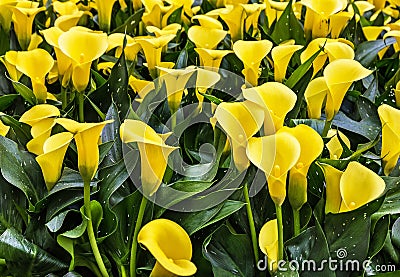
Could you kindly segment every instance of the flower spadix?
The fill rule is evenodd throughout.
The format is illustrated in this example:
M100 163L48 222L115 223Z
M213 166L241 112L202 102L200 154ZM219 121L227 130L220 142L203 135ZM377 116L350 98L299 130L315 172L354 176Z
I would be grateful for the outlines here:
M44 179L48 190L51 190L59 179L61 175L63 160L68 147L73 138L73 134L67 132L63 132L54 135L50 137L44 142L43 147L43 153L35 158L41 168Z
M213 119L217 121L230 139L231 146L234 163L236 167L240 172L246 169L249 165L249 160L246 154L246 148L248 139L258 132L262 125L264 118L264 112L258 105L249 101L242 102L235 102L233 103L223 102L217 106Z
M97 170L99 161L99 153L98 144L101 132L105 125L112 122L112 120L108 120L103 122L95 123L79 123L73 120L65 118L56 119L56 123L64 127L65 129L74 134L74 139L77 147L78 157L78 168L83 180L86 183L90 182L93 178Z
M286 86L280 83L276 82L268 82L259 86L251 88L244 89L243 94L246 99L253 102L257 104L263 108L265 112L264 123L264 133L268 135L274 133L278 130L283 127L285 117L290 110L292 110L296 102L297 98L296 94L292 90Z
M307 177L308 171L312 163L322 152L324 145L324 143L320 135L312 128L304 124L300 124L293 128L285 127L281 128L278 132L287 132L294 136L300 144L300 155L294 167L290 169L289 177L288 198L293 209L298 210L307 202Z
M168 157L174 150L179 148L167 145L164 140L169 136L165 135L158 135L150 126L143 122L138 120L134 120L126 119L120 128L120 134L121 138L124 143L136 142L139 149L141 161L141 177L143 193L147 196L152 196L158 189L161 184L163 176L167 167Z
M268 268L273 270L277 269L276 268L278 257L278 226L277 219L276 219L268 221L264 224L260 231L259 236L259 246L261 250L268 258ZM270 265L275 265L275 268L274 266Z
M90 68L92 61L98 59L106 50L108 46L107 34L100 32L95 32L91 30L78 27L73 27L68 31L61 34L58 39L59 46L62 52L71 59L73 68L72 73L72 81L75 88L78 92L83 92L89 83L90 75Z
M386 104L384 104L378 107L378 113L381 121L382 127L382 147L381 151L382 165L385 175L389 175L396 165L400 155L400 121L399 123L400 110L392 107Z
M156 263L152 271L151 276L157 277L174 276L191 276L195 274L197 270L196 266L191 262L192 254L192 246L190 238L184 229L175 222L165 219L156 219L143 226L138 235L138 243L150 251L156 260Z
M276 205L281 206L285 199L286 195L286 180L288 171L296 165L301 153L301 146L297 139L289 133L283 132L272 135L261 137L254 137L249 139L246 151L247 155L251 162L263 171L267 178L269 194Z
M239 40L234 43L233 47L233 51L244 64L244 68L242 72L245 77L246 81L250 83L251 85L256 86L259 75L259 67L263 58L269 53L273 46L272 42L267 40L253 41L247 41Z

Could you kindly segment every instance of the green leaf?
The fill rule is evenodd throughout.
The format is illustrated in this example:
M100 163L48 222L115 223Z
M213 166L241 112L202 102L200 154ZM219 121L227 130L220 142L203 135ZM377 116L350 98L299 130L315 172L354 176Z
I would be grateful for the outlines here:
M141 21L142 16L144 12L144 9L141 9L127 19L124 24L119 26L111 32L114 33L125 33L126 31L126 34L134 35L135 31L135 30Z
M368 253L368 257L372 257L378 254L378 253L384 246L385 240L389 232L390 218L389 216L385 216L381 218L380 218L375 227L373 234L371 238L370 245Z
M376 119L371 117L365 118L360 121L356 121L349 118L344 113L339 111L339 112L335 117L332 124L338 127L360 135L371 140L375 140L381 130L381 125L377 123Z
M4 231L8 228L13 228L21 232L23 226L24 220L23 216L19 213L19 207L25 207L26 201L24 196L21 191L14 188L4 180L4 179L0 174L0 195L2 196L2 200L0 202L0 233Z
M368 67L375 59L380 51L386 47L396 43L396 39L394 37L390 37L385 40L381 39L382 40L368 41L364 42L358 45L355 52L355 60L359 61L363 66Z
M391 234L392 243L398 248L400 248L400 218L398 218L394 223L392 227Z
M167 21L167 25L175 23L177 23L181 24L182 20L181 19L183 9L183 5L177 9L168 17Z
M31 89L19 82L11 80L13 79L8 79L11 81L14 88L29 104L34 105L37 103L36 97Z
M246 277L255 275L255 264L253 257L251 242L247 235L237 234L232 233L226 225L222 225L205 240L203 244L203 254L206 259L209 260L213 268L214 276L239 276Z
M9 95L0 96L0 111L3 111L9 107L14 101L18 96L18 94L7 94Z
M33 276L31 275L43 276L49 273L67 269L67 265L63 262L59 260L29 241L21 234L14 229L11 228L6 230L0 237L0 257L5 258L9 271L15 276Z
M285 9L277 22L276 21L275 27L271 35L271 36L277 44L290 39L294 39L296 42L296 44L300 44L305 45L305 40L304 31L300 23L296 17L293 11L292 5L292 1L289 1Z
M114 121L108 124L103 128L102 135L102 139L105 141L113 141L112 147L108 153L105 157L102 167L107 166L113 164L117 161L119 161L123 158L122 151L122 143L119 135L119 131L121 124L118 114L118 110L116 105L113 101L106 115L106 120L113 119Z
M24 123L20 122L16 120L12 117L8 115L2 114L4 115L0 115L0 119L5 125L10 126L15 133L19 141L25 146L27 142L32 139L30 132L31 127Z

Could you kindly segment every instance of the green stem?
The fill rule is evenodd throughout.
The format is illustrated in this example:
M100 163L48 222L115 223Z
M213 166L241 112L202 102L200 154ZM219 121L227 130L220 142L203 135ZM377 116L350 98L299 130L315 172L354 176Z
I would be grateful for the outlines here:
M139 210L135 226L131 249L130 262L130 277L136 277L136 267L137 247L137 239L139 231L141 228L142 223L145 210L148 201L146 197L142 195L142 199Z
M255 263L258 263L259 259L257 238L255 226L250 200L248 190L248 186L247 182L246 182L243 190L246 203L246 207L248 220L250 229L251 237L253 248Z
M121 264L120 268L121 276L122 277L126 277L127 275L126 276L126 271L125 266Z
M171 131L172 131L174 130L177 123L177 113L175 112L173 112L171 116Z
M62 106L62 110L65 110L67 106L67 88L65 88L61 86L61 96Z
M84 204L86 215L88 219L87 228L87 232L89 239L90 244L98 266L103 277L107 277L109 276L107 270L105 266L98 248L94 231L92 220L91 212L90 191L90 180L89 182L85 181L84 184Z
M77 92L78 100L79 117L79 122L83 123L84 121L85 123L84 118L84 93L82 92Z
M332 122L332 120L328 121L330 120L325 120L324 128L322 134L322 136L323 138L327 136L328 132L331 128Z
M278 227L278 261L283 260L283 229L282 212L282 207L276 204L275 203L277 221Z
M74 259L71 259L70 266L69 267L69 271L74 271L75 267Z
M293 209L294 231L294 236L296 236L300 234L301 225L300 224L300 210L297 210Z

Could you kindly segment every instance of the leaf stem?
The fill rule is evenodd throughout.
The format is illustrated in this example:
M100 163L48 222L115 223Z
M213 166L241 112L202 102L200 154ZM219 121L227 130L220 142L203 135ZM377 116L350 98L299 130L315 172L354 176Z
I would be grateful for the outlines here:
M62 106L62 110L65 110L67 106L67 88L66 88L62 86L61 87L61 98Z
M283 226L282 213L282 209L280 205L275 204L277 221L278 227L278 262L282 260L283 260Z
M124 265L122 263L120 266L121 277L126 277L127 275L126 274L126 270Z
M325 122L323 130L322 135L321 135L323 138L327 136L328 132L331 128L332 122L334 120L325 120Z
M79 116L78 114L79 118L79 122L81 123L85 122L84 119L84 93L82 92L77 92L78 102Z
M87 232L89 239L90 244L98 266L103 277L107 277L109 276L107 270L105 266L98 248L94 231L92 220L91 212L90 191L90 181L85 181L84 184L84 202L85 212L88 219L87 230Z
M259 259L257 238L255 226L250 200L248 190L248 186L247 182L246 182L243 189L244 197L246 202L246 206L247 214L250 230L252 243L255 261L255 263L258 263Z
M300 234L301 227L300 222L300 210L291 209L293 210L293 216L294 236L296 236Z
M133 238L132 241L131 251L130 260L130 277L136 277L136 268L137 248L137 239L139 231L141 227L147 202L147 198L143 195L138 214L136 221Z

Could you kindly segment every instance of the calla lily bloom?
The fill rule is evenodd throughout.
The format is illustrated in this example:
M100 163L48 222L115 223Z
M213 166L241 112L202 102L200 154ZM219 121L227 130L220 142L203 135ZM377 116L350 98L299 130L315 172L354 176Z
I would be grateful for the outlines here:
M269 193L272 199L277 206L281 206L286 198L286 185L287 173L292 167L296 165L301 153L301 146L297 139L289 133L281 132L273 135L261 137L253 137L249 139L246 151L248 157L251 162L265 173L267 180Z
M110 31L111 19L112 11L114 4L117 0L97 0L95 1L97 8L99 24L100 29L105 32L109 32Z
M131 75L130 77L129 75L129 84L132 89L138 94L141 99L143 99L151 90L155 89L155 87L154 82L145 80L139 79Z
M7 70L9 77L14 81L18 81L22 75L22 73L16 68L17 58L18 52L13 50L9 50L11 51L7 51L3 57L0 57L0 61L4 64Z
M89 82L90 76L90 67L92 62L100 57L106 50L108 46L107 35L104 33L89 31L77 27L73 27L68 31L61 34L58 39L58 43L61 50L65 55L71 58L73 67L72 74L72 81L75 88L78 92L83 92L86 88Z
M35 33L31 35L31 40L29 44L27 51L28 49L28 51L36 49L43 41L42 37L36 33Z
M93 178L97 170L99 161L99 153L98 144L101 132L105 125L112 122L114 120L108 120L103 122L95 123L79 123L73 120L64 118L56 119L56 123L64 127L65 129L74 134L74 139L76 143L78 155L78 168L84 182L89 183Z
M188 235L184 229L175 222L165 219L156 219L143 226L138 235L138 243L145 247L153 255L156 260L156 263L150 275L154 277L179 276L191 276L195 274L197 270L196 266L190 261L192 257L192 247L189 235Z
M127 35L126 36L127 43L125 47L124 52L126 59L130 61L134 61L137 59L137 55L141 49L141 45L136 40L131 37ZM119 33L115 33L108 36L108 47L107 51L109 51L114 48L116 48L115 53L115 57L119 58L122 53L123 44L124 40L125 34Z
M330 154L330 159L332 159L336 160L340 158L343 152L343 148L339 139L339 135L341 137L340 138L347 147L348 149L351 146L350 141L343 133L338 130L332 130L332 129L328 131L327 137L330 138L329 142L325 144Z
M61 176L62 166L65 154L72 139L73 139L73 135L68 132L64 132L56 134L50 137L44 142L43 147L43 153L35 158L41 168L42 172L46 185L47 189L50 191L54 186Z
M231 50L213 50L202 48L195 48L194 50L199 54L200 62L201 66L214 69L214 71L218 71L218 67L219 68L223 58L228 54L233 53L233 51Z
M331 38L335 39L339 37L342 31L343 31L347 24L354 15L354 13L342 11L336 14L335 14L330 17L330 32Z
M220 16L224 22L228 25L230 37L233 42L243 39L244 31L244 22L246 17L246 13L244 9L241 5L226 5L226 8L218 9L210 11L205 15L214 16Z
M12 17L12 13L13 14L11 9L10 6L17 4L17 1L13 0L0 0L0 26L8 33L11 26Z
M41 104L33 107L22 115L19 121L27 124L31 126L32 126L37 123L44 119L46 119L52 117L56 117L60 115L60 112L57 107L47 104Z
M339 110L342 102L346 93L354 81L360 80L366 77L372 73L372 71L365 68L357 61L348 59L339 59L334 61L327 65L324 71L324 77L327 85L329 89L329 92L326 103L326 116L328 121L332 120Z
M199 102L203 102L204 96L199 93L205 93L207 89L212 87L214 85L220 80L221 76L217 73L207 68L205 69L201 68L197 68L196 71L197 75L196 80L196 95L199 101Z
M308 114L309 118L315 119L319 119L321 116L321 110L326 100L326 98L329 93L329 89L327 85L324 77L319 77L312 80L308 85L305 91L304 95L307 106Z
M223 30L223 26L221 22L214 18L206 15L196 15L192 17L192 21L197 20L199 21L200 26L210 29L216 29Z
M54 60L48 52L42 49L38 48L30 51L22 51L17 53L16 67L19 71L28 76L31 80L33 91L37 100L40 102L45 102L47 97L47 89L45 85L45 78L52 68L54 64ZM40 66L38 67L38 63Z
M381 151L382 165L385 176L389 175L396 165L398 161L400 154L400 121L399 123L400 110L394 108L386 104L384 104L378 107L378 112L382 125L382 147Z
M70 15L63 15L57 18L54 23L54 26L61 29L61 30L65 32L67 31L78 24L81 18L84 14L90 14L89 12L79 11L78 12Z
M152 196L158 189L160 185L167 166L168 156L179 147L170 146L165 143L165 139L167 139L169 134L165 135L157 134L152 128L142 121L126 119L120 128L120 132L121 138L124 143L135 142L137 143L139 149L141 161L141 177L143 193L147 196Z
M249 101L245 101L243 102L236 102L232 103L224 102L218 105L213 118L219 123L230 139L230 143L232 151L233 160L236 167L240 172L244 171L250 165L248 157L246 155L246 148L248 139L258 132L262 125L264 118L263 110L255 104Z
M190 40L194 42L197 48L215 49L219 43L223 40L227 33L226 31L217 29L210 29L205 27L199 26L191 26L188 32L188 36Z
M340 171L328 165L323 165L326 181L326 205L325 212L328 213L330 212L335 213L351 211L356 209L378 198L385 191L385 182L381 177L371 170L357 162L351 161L343 173Z
M393 46L395 51L398 52L400 51L400 30L392 30L388 32L387 32L383 37L384 40L389 37L394 37L396 39L396 43Z
M275 220L271 220L264 224L260 231L259 236L259 246L261 250L268 258L268 269L274 272L277 268L278 256L278 226L277 219L273 219Z
M157 38L141 38L137 39L141 46L145 55L147 63L147 66L149 70L151 76L155 79L158 75L157 71L156 66L159 66L161 62L161 54L164 47L165 46L174 38L175 38L175 35L171 34L172 35L164 35Z
M271 52L272 57L274 64L274 77L275 81L280 82L284 80L289 62L292 56L296 51L300 50L303 46L299 45L280 45L275 47L274 47Z
M244 41L240 40L235 42L233 46L233 50L238 57L244 64L244 68L243 73L247 82L256 87L259 74L259 67L263 58L269 53L272 48L273 44L269 40L251 41Z
M294 136L300 144L301 151L300 156L295 166L290 169L289 179L288 196L291 205L294 210L299 210L307 201L307 177L308 171L312 163L322 152L324 145L324 143L320 135L312 128L304 124L300 124L293 128L283 127L277 132L287 132Z
M177 23L175 23L168 25L161 29L158 28L154 26L147 26L146 29L149 33L154 33L156 37L159 37L163 35L167 35L171 34L176 35L182 28L182 26L181 25Z
M27 49L29 44L32 32L32 27L35 16L40 12L47 9L44 7L39 7L39 2L27 1L19 1L16 6L12 6L11 8L13 12L12 20L14 23L14 29L18 39L18 41L22 49L25 50Z
M261 11L265 9L266 8L266 4L261 4L253 3L251 4L240 4L243 8L246 14L245 25L245 31L248 32L252 27L253 31L251 35L256 35L258 31L258 22Z
M264 133L267 135L273 134L278 130L283 127L285 117L289 111L293 109L297 99L297 95L289 88L281 83L275 82L267 82L260 86L255 87L246 89L243 90L243 94L246 99L251 101L257 104L263 108L265 112L264 125Z

